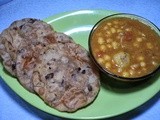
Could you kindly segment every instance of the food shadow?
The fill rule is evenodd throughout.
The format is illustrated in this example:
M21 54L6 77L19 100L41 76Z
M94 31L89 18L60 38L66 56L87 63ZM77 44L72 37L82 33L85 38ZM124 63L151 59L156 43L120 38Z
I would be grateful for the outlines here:
M149 86L151 85L158 80L160 76L159 71L160 73L160 69L156 74L153 75L155 76L152 76L149 78L139 81L133 82L129 82L117 80L113 78L109 77L111 76L104 75L103 71L102 73L101 71L100 74L101 86L105 89L109 91L115 92L118 93L122 93L122 94L134 92L144 89Z

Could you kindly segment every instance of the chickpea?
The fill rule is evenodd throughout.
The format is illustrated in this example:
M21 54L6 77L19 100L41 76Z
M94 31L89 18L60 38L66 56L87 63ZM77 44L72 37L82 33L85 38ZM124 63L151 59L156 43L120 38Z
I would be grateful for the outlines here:
M143 67L147 66L146 65L146 63L142 61L141 63L140 61L140 66Z
M104 26L104 28L102 29L107 30L110 28L107 26L108 25Z
M140 74L143 72L139 71L136 73Z
M146 43L147 47L147 48L152 49L153 47L153 45L149 42Z
M111 33L112 32L108 31L106 32L108 36L111 36Z
M152 63L154 66L158 66L158 63L154 61L152 61Z
M143 33L141 33L141 35L143 38L147 36Z
M123 72L122 75L124 77L129 77L129 73L127 72Z
M98 44L100 44L100 45L105 43L105 41L102 37L98 37Z
M109 44L107 44L108 49L109 48L111 48L113 47Z
M110 26L113 24L109 22L108 21L107 25Z
M116 30L113 26L111 29L111 33L116 33Z
M105 68L111 68L111 64L108 62L105 63Z
M132 67L130 68L134 70L140 66L138 64L134 64L129 67Z
M111 57L108 55L104 55L104 60L109 61L111 60Z
M142 56L140 56L136 59L139 61L143 61L144 59L144 57Z
M101 58L98 58L97 60L99 64L103 64L104 62L105 61Z
M122 68L118 68L118 73L121 73L122 72Z
M112 47L115 49L117 49L119 45L117 42L112 42Z
M105 52L107 48L106 47L105 45L100 45L100 50L104 52Z
M118 28L117 33L121 33L122 31L123 30L119 29Z
M110 38L109 38L105 41L107 41L107 43L110 43L114 40Z
M139 37L138 37L135 39L139 42L142 42L143 39Z
M129 70L130 75L132 75L132 77L135 73L135 71L131 69L132 70Z

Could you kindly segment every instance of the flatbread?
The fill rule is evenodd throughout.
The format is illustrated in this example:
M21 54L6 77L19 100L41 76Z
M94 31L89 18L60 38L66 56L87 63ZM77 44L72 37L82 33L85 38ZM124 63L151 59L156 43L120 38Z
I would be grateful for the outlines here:
M25 19L15 21L6 29L0 34L0 55L3 60L3 64L6 69L13 75L16 76L16 65L17 51L26 45L38 44L39 41L40 43L42 39L43 41L43 37L44 37L48 40L48 35L53 34L54 31L52 27L48 24L40 20L36 19L28 18L23 18ZM48 43L48 42L52 42L50 38L49 40L51 41L45 41Z
M17 77L19 81L25 88L31 92L34 92L32 80L32 76L34 69L36 65L39 61L37 58L39 56L41 49L45 48L47 45L51 44L55 44L60 43L64 44L68 43L69 44L73 42L72 38L62 33L54 32L53 34L49 34L46 38L46 36L42 38L38 39L37 40L38 44L34 44L33 42L28 46L24 46L20 49L19 49L17 53L16 68ZM51 40L55 42L49 42L45 43L46 41L50 41Z
M68 46L68 44L56 43L58 44L53 44L48 46L44 49L41 52L39 58L40 63L36 65L36 67L34 71L32 81L33 79L33 84L35 92L50 106L60 111L64 111L71 112L75 111L87 105L93 101L96 97L99 91L100 85L99 80L99 76L97 71L93 64L90 61L87 54L81 58L81 54L68 54L74 51L75 49L70 50L72 49ZM82 49L84 50L81 46L77 49ZM71 44L75 44L76 47L75 43L69 43ZM87 57L84 59L82 58ZM84 52L87 53L87 51Z
M15 21L6 29L0 34L0 59L2 59L4 67L10 74L18 78L18 80L23 87L29 91L38 95L43 99L45 103L54 108L61 111L73 112L91 103L96 97L98 93L100 88L100 84L98 71L96 67L92 63L88 55L88 52L80 45L75 43L72 38L67 35L63 33L56 32L50 25L40 20L36 19L28 18L23 19Z

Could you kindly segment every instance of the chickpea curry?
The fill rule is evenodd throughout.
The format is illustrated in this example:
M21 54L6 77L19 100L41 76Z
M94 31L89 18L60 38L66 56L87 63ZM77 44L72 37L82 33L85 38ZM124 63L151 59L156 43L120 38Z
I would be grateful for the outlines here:
M138 20L124 17L120 17L118 18L114 18L103 21L97 27L92 34L91 38L91 50L94 57L101 66L108 71L122 77L132 78L141 77L150 73L156 69L160 64L160 35L157 34L152 28Z

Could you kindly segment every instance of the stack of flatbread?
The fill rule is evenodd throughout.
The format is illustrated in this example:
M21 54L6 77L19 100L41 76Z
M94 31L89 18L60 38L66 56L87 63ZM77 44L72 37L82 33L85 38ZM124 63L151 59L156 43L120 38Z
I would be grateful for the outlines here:
M60 111L64 111L71 112L75 111L91 103L96 97L98 93L100 88L99 75L97 70L91 61L86 50L80 45L75 43L72 38L62 33L57 32L48 24L40 20L29 18L24 19L15 21L6 29L0 34L0 55L3 62L4 67L9 73L17 78L21 85L29 91L40 96L43 101L50 106Z

